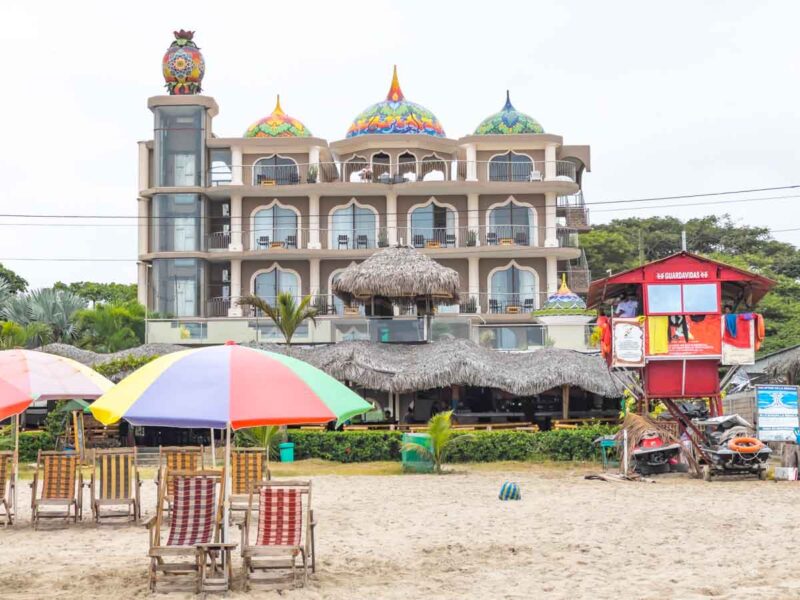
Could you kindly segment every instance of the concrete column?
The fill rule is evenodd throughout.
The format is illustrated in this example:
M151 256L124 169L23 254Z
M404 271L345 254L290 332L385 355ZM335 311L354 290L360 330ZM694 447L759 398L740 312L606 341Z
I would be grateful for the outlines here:
M558 247L557 226L556 219L557 221L557 206L556 193L548 191L545 195L545 221L544 225L545 233L544 247Z
M548 256L546 259L546 289L548 295L556 292L558 288L558 270L557 258L554 256ZM538 305L542 305L541 301Z
M243 294L241 276L241 259L232 259L230 262L231 274L230 280L231 292L231 304L228 313L228 317L240 317L243 315L242 308L238 305L238 300Z
M545 148L545 180L551 180L555 178L557 173L556 170L556 144L548 144Z
M145 142L139 142L138 145L139 154L138 163L138 185L140 191L150 187L150 174L149 172L150 168L149 151Z
M309 294L315 295L320 293L320 258L311 258L309 261Z
M138 253L140 256L148 253L150 244L149 242L150 224L149 214L150 210L150 199L139 197L138 202Z
M477 152L475 144L466 145L466 181L477 181Z
M308 249L312 249L316 250L321 249L320 236L320 231L319 227L320 223L320 209L319 194L309 194L309 209L308 234L306 238Z
M397 197L395 192L389 192L386 196L386 215L385 224L387 231L388 240L390 245L394 245L400 242L400 237L404 238L403 242L407 244L408 242L404 235L398 235L397 226Z
M149 271L148 264L143 262L137 262L137 298L138 302L146 307L149 312L150 307L148 305L148 286L149 284L148 279Z
M481 216L479 210L479 194L468 194L467 215L467 232L463 235L467 236L469 231L474 231L476 238L476 245L480 245L480 241L482 237L480 234L481 232L480 226L481 222Z
M242 196L237 194L231 196L230 203L231 240L229 246L229 250L239 252L243 251L243 240L244 222L242 214Z
M309 166L317 166L318 170L318 182L319 180L319 169L320 147L316 146L312 146L309 150Z
M242 148L239 146L231 146L231 158L232 178L231 185L243 185L243 168L242 164L243 160Z
M480 283L479 258L476 256L470 256L468 259L468 291L470 298L474 297L478 303L478 312L484 312L483 308L480 305Z

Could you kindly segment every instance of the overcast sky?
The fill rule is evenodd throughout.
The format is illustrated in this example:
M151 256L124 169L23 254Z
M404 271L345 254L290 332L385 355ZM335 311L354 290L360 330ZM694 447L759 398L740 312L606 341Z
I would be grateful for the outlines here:
M0 213L136 215L137 140L152 138L152 114L146 107L147 97L164 93L159 64L176 28L192 29L206 59L205 93L215 97L221 109L213 127L219 137L240 136L251 122L272 111L275 94L280 92L284 109L329 142L343 137L351 120L362 108L384 98L395 62L406 97L433 110L452 139L470 133L486 115L501 109L507 87L517 108L539 120L547 132L563 135L566 144L591 144L593 171L583 180L587 202L800 184L800 50L797 33L800 2L707 2L513 1L291 2L24 2L13 0L0 3L0 53L4 85L0 100L3 142L0 146ZM133 221L87 227L22 225L43 220L0 218L0 261L25 276L35 288L60 280L135 281L136 231ZM800 226L800 197L768 201L683 208L665 207L606 213L612 206L592 207L593 223L623 216L669 214L683 218L728 212L741 222L781 229ZM123 263L17 262L10 258L127 258ZM800 231L775 234L781 240L798 243ZM761 195L799 195L800 190Z

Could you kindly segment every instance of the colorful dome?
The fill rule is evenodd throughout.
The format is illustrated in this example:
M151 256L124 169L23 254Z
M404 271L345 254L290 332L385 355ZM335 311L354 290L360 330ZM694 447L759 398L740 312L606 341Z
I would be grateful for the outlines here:
M566 311L573 310L586 310L587 306L584 300L579 296L571 291L566 282L566 276L563 275L560 289L556 292L548 296L548 298L543 307L543 310L562 310Z
M310 137L311 133L302 122L286 114L282 109L280 103L280 97L278 94L275 108L271 114L259 120L251 125L243 136L249 138L262 137Z
M425 108L415 103L406 100L400 87L395 65L391 86L386 100L375 104L361 112L354 120L347 131L347 138L368 134L425 134L438 137L444 137L445 133L441 124L434 114Z
M167 50L162 59L162 72L170 95L185 95L198 94L202 91L201 86L205 68L204 59L198 47L193 41L194 31L186 31L182 30L173 32L175 39Z
M475 135L536 134L540 134L544 133L543 127L533 118L523 113L516 110L510 101L510 96L507 89L507 95L506 102L502 110L490 116L480 123L475 131Z

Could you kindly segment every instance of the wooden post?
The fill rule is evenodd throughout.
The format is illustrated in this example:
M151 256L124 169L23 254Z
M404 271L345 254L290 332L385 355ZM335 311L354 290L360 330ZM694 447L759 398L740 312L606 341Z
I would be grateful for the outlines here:
M569 418L570 387L568 384L562 384L562 418L566 420Z

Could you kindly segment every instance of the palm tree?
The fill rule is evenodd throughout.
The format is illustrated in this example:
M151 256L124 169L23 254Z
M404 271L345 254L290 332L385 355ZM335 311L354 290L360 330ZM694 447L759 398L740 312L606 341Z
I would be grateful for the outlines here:
M261 426L243 429L236 433L240 434L255 446L264 447L270 456L276 456L278 444L286 439L284 427L278 426Z
M298 305L291 292L280 292L277 297L275 305L270 305L266 300L254 295L244 297L239 300L239 306L249 306L267 315L275 324L284 336L288 354L290 354L291 340L298 327L307 319L316 324L317 309L309 306L311 299L310 295L303 298Z
M69 342L74 337L76 330L74 319L75 313L86 306L86 301L72 292L47 288L33 291L26 294L13 296L7 299L0 313L5 319L25 326L35 323L43 323L50 327L53 340L59 342Z
M52 336L52 332L49 326L44 323L31 323L25 326L19 324L12 321L0 322L0 349L27 348L33 348L42 346L49 343Z
M452 426L452 410L435 414L430 418L426 432L430 440L430 447L416 442L408 442L403 444L403 450L416 453L422 457L431 460L434 464L437 474L441 474L444 460L448 452L455 444L470 440L474 437L466 434L456 436Z

